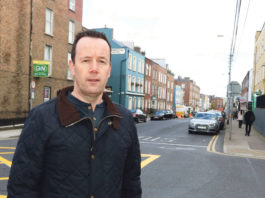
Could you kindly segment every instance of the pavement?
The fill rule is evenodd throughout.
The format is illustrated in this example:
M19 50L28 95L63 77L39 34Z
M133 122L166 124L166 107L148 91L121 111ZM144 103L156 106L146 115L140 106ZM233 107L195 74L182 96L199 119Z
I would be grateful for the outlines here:
M225 130L224 145L223 149L224 153L225 154L235 156L260 159L265 159L265 137L261 134L252 126L250 134L250 136L245 136L245 126L243 123L241 128L238 127L238 123L237 119L232 121L231 140L230 137L230 125L227 125Z
M255 129L252 125L250 136L245 136L245 126L243 123L242 128L238 128L238 123L237 119L232 121L231 140L230 137L230 125L226 125L225 130L224 142L223 151L225 155L243 157L260 159L264 159L265 161L265 137L255 130ZM0 128L0 140L13 138L17 138L20 134L22 129L20 128L23 126L19 126L21 127L15 129L13 128Z

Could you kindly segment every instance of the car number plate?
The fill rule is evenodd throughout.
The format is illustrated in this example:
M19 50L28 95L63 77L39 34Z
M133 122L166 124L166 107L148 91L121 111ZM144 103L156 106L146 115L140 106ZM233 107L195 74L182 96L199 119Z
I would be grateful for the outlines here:
M198 126L199 129L206 129L206 126Z

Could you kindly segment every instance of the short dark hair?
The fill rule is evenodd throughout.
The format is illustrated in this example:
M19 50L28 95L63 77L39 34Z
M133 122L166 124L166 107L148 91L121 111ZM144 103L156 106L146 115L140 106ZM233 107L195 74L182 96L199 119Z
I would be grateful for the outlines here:
M76 50L76 46L78 42L81 38L86 37L99 38L105 40L109 46L110 50L110 61L111 59L111 46L105 34L100 32L98 32L94 30L88 30L80 32L75 36L75 38L72 48L71 54L71 58L74 64L75 62Z

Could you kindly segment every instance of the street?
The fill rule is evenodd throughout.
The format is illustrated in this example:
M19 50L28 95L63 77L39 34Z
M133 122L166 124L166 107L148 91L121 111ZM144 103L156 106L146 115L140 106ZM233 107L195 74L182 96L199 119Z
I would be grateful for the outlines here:
M171 119L173 120L152 121L136 124L141 148L142 158L142 177L143 198L210 198L214 197L219 198L260 198L265 197L265 191L264 187L265 179L265 160L237 157L222 155L224 132L221 130L219 135L191 134L187 133L189 119ZM0 198L5 197L6 193L6 186L10 167L9 163L12 159L17 140L14 136L13 138L5 140L0 140L0 161L3 161L0 165ZM210 149L209 145L213 146Z

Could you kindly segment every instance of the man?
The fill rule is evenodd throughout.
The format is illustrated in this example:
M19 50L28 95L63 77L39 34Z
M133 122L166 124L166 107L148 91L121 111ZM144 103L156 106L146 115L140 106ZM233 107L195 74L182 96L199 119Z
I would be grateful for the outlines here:
M252 113L251 109L247 109L249 110L245 113L244 118L246 126L246 130L245 128L246 131L245 136L249 136L250 135L252 123L255 121L255 116L253 112Z
M33 109L30 113L18 142L11 169L8 185L8 198L14 198L114 198L141 198L140 165L141 158L136 128L131 113L119 105L113 104L107 95L103 92L111 71L111 47L104 34L90 30L77 34L72 50L70 65L71 72L74 79L74 86L62 89L57 97Z

